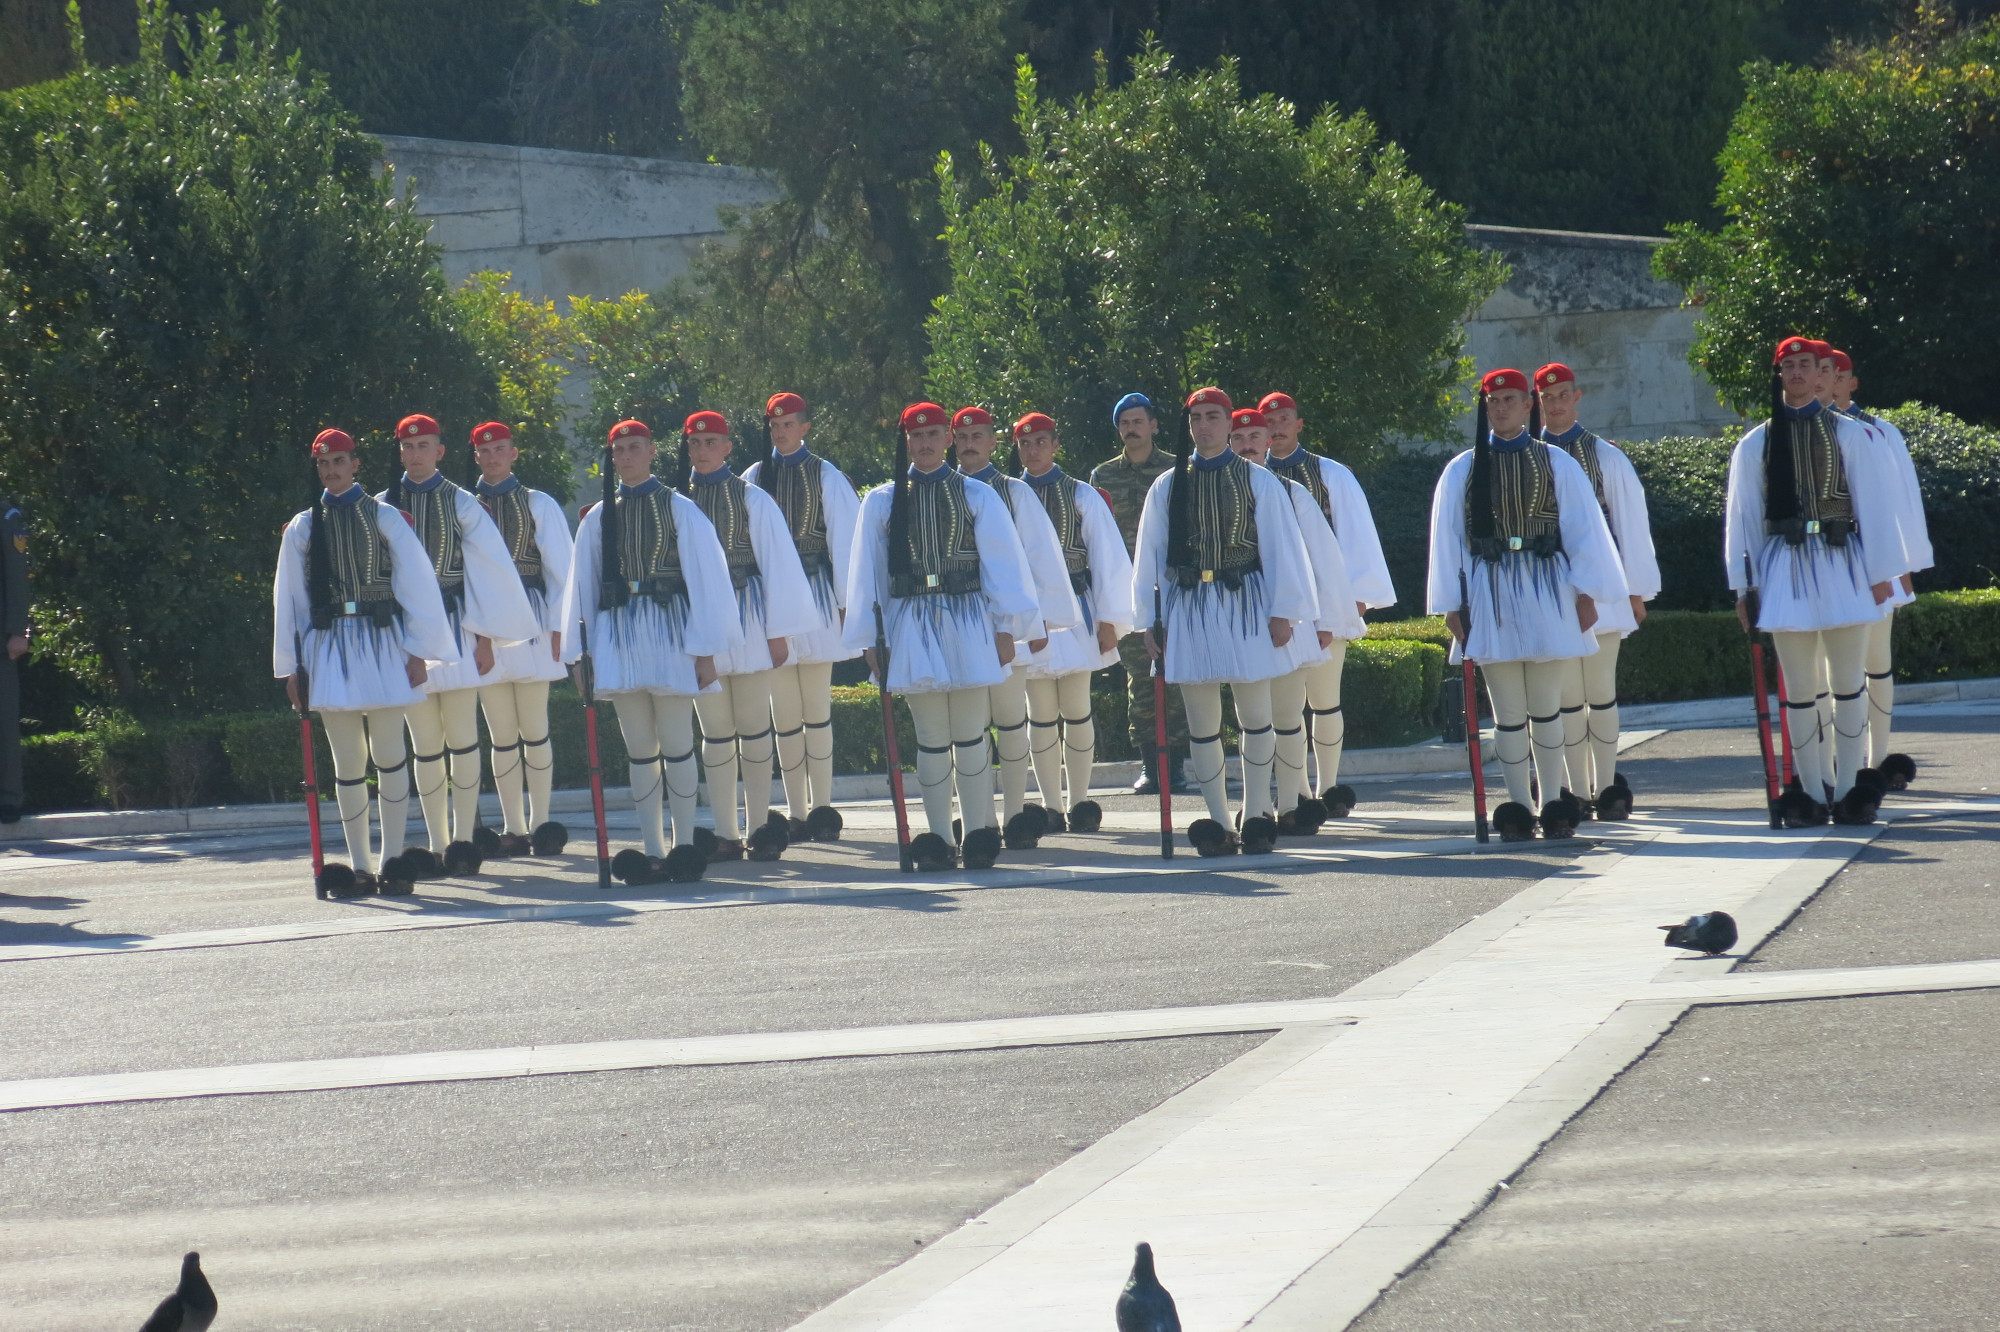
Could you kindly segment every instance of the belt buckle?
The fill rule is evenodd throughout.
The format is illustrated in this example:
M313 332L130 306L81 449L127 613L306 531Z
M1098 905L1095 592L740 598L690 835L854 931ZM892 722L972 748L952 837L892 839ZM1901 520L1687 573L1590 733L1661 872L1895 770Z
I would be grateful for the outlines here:
M936 574L925 574L925 586L928 590L940 587L940 576Z
M347 615L354 615L359 613L358 603L354 601L347 601L343 603L343 613Z
M640 593L642 589L642 580L631 580L629 583L629 591L634 594Z
M1201 571L1201 581L1204 583L1212 583L1215 579L1215 571L1210 569L1205 569Z
M1806 520L1805 527L1806 534L1820 534L1822 530L1820 521L1816 519Z
M1511 536L1507 538L1507 548L1511 551L1519 551L1523 549L1523 538L1519 536Z

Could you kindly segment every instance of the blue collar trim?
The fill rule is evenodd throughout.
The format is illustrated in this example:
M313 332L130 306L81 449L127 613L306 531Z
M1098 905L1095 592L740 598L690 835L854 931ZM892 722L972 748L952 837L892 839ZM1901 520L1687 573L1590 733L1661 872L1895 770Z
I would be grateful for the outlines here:
M937 468L927 472L919 470L913 463L908 473L911 480L918 482L931 483L942 481L951 474L951 469L941 463Z
M978 471L964 473L968 478L992 484L1000 474L996 466L990 462Z
M1503 440L1489 433L1490 448L1498 452L1512 453L1524 451L1532 440L1524 427L1518 434L1509 439Z
M810 447L802 446L790 454L778 453L774 451L777 462L782 466L799 466L811 456Z
M1227 467L1238 456L1231 451L1226 450L1211 459L1196 454L1192 460L1192 469L1204 471L1217 471Z
M405 472L403 480L404 489L421 493L429 493L438 489L443 485L445 478L442 471L434 472L428 481L421 483L413 482Z
M1796 409L1787 404L1782 404L1784 414L1788 419L1797 420L1808 419L1821 411L1822 404L1816 398L1804 406Z
M351 486L339 496L323 490L322 499L324 503L337 506L352 506L358 504L366 493L365 488L357 483Z
M489 483L482 477L475 485L475 492L481 495L503 495L521 488L522 484L519 478L510 474L507 478L496 484Z
M726 463L711 472L694 474L692 478L695 484L704 486L720 484L733 476L733 472L729 464Z
M649 476L646 480L635 486L629 486L621 481L619 485L619 493L624 496L636 496L649 495L663 488L663 484L657 476Z
M1052 466L1047 472L1039 475L1024 475L1022 479L1032 486L1043 488L1057 483L1064 475L1060 467Z
M1562 445L1580 436L1584 429L1580 422L1560 433L1550 433L1545 431L1544 438L1548 443Z

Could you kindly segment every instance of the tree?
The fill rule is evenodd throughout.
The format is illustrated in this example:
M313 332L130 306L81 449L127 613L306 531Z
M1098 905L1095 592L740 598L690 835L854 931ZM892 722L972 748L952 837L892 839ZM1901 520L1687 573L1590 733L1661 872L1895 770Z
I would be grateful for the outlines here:
M1976 422L2000 421L2000 386L1991 374L1991 350L2000 331L2000 79L2000 19L1963 29L1929 10L1919 23L1880 47L1850 50L1824 71L1756 64L1748 72L1749 91L1731 127L1716 201L1726 221L1717 231L1682 225L1654 261L1661 276L1681 284L1705 310L1690 357L1739 410L1756 411L1767 397L1769 347L1789 331L1824 337L1853 354L1868 397L1877 402L1920 400Z
M514 470L526 484L569 501L573 487L572 449L564 432L567 409L562 394L572 352L572 329L551 300L538 302L505 287L510 273L483 271L472 274L456 294L459 323L482 367L495 378L494 416L510 425L522 454Z
M83 65L65 78L0 97L0 475L36 529L38 653L132 709L231 703L271 695L261 640L278 529L316 490L305 449L318 429L339 424L366 442L368 479L379 486L393 463L392 423L409 410L429 410L457 430L493 411L496 385L459 325L423 220L378 175L379 148L316 80L276 54L276 9L231 41L217 18L194 28L145 0L138 62L116 70Z
M1196 383L1217 382L1241 398L1279 388L1296 396L1318 442L1353 462L1375 457L1388 433L1425 437L1445 429L1465 374L1460 323L1502 280L1500 262L1464 242L1460 215L1409 172L1399 148L1379 143L1367 118L1324 112L1301 130L1288 102L1240 94L1234 62L1184 77L1164 50L1149 45L1134 59L1131 81L1114 88L1104 76L1090 95L1066 106L1042 100L1025 60L1017 73L1017 130L1026 150L1003 165L987 150L963 183L955 158L940 167L953 281L932 322L931 384L952 402L986 401L1005 413L1041 409L1071 426L1100 421L1119 395L1136 386L1174 403Z

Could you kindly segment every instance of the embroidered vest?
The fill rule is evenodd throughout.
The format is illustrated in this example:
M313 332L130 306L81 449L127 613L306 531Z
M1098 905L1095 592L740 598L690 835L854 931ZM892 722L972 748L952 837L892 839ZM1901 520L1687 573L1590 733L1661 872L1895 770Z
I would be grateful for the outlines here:
M1273 459L1269 461L1269 469L1286 479L1295 481L1304 486L1312 496L1314 501L1327 516L1330 525L1338 536L1338 524L1318 456L1309 453L1301 447L1297 449L1287 458L1281 461Z
M760 484L769 480L768 490L782 511L802 564L809 577L819 571L831 575L832 567L822 488L822 460L814 454L795 464L779 464L774 468L768 459L763 463L759 478Z
M500 493L479 495L481 501L498 526L506 546L525 587L538 593L546 591L531 499L532 493L526 486L516 486Z
M1558 445L1582 466L1591 482L1600 507L1609 523L1611 517L1604 487L1600 456L1598 450L1599 438L1586 429L1581 431L1573 438Z
M974 523L963 476L955 472L935 482L911 481L907 492L910 572L891 577L891 595L901 598L929 595L959 595L980 592L982 584Z
M1766 520L1766 534L1784 536L1789 545L1800 545L1808 535L1822 535L1831 546L1844 546L1849 536L1858 530L1841 451L1825 409L1806 417L1786 420L1786 443L1791 449L1797 508L1796 517ZM1767 429L1766 450L1772 446Z
M713 525L726 555L732 586L739 590L760 573L750 536L745 481L733 475L720 482L704 484L697 480L693 487L693 499Z
M1036 485L1029 483L1031 489L1040 499L1056 530L1073 591L1080 596L1091 589L1092 583L1089 548L1084 536L1080 510L1077 499L1079 482L1065 474L1052 484Z
M391 575L392 563L387 541L379 527L378 505L365 496L357 503L331 505L322 501L315 506L313 519L316 535L325 543L328 571L327 600L310 605L313 628L329 629L336 618L358 616L371 618L378 627L387 627L402 610L394 596Z
M1232 590L1240 589L1246 575L1261 571L1251 467L1242 457L1232 456L1227 465L1215 470L1191 468L1183 480L1191 486L1189 500L1190 563L1170 568L1179 586L1189 589L1203 583L1220 582Z
M463 603L465 577L457 499L461 488L447 478L429 492L404 487L403 498L414 524L416 532L426 551L448 608L453 608Z
M1475 557L1493 561L1510 552L1523 552L1547 558L1562 552L1560 517L1553 470L1546 443L1531 441L1526 448L1511 451L1491 450L1494 532L1490 539L1471 536L1470 515L1477 500L1468 487L1468 546Z
M678 554L677 526L672 513L672 492L661 486L636 496L621 487L616 498L618 569L607 570L601 584L600 600L605 607L622 607L634 596L647 596L663 606L675 600L686 601L688 593Z

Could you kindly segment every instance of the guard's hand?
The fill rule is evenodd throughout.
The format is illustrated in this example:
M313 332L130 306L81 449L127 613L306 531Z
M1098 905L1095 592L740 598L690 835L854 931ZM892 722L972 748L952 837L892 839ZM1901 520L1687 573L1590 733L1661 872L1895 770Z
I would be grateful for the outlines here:
M1333 640L1332 631L1320 630L1317 633L1319 644L1322 648L1328 648Z
M1096 635L1098 647L1100 654L1110 653L1116 648L1116 636L1112 626L1107 623L1099 622L1096 627Z
M695 672L698 688L705 689L717 680L717 676L713 656L698 656L694 658Z
M1039 639L1031 640L1028 645L1031 653L1039 653L1046 649L1049 641L1049 637L1045 636Z
M1879 605L1885 603L1893 594L1893 584L1888 581L1872 584L1871 590L1875 604Z
M290 705L295 712L300 710L300 701L298 686L298 677L295 673L285 678L285 690Z
M1365 602L1357 600L1355 603L1357 616L1365 618L1367 607Z
M561 631L554 631L551 636L551 657L553 661L560 662L561 658L562 635Z
M414 689L423 685L428 677L427 669L424 659L411 655L406 658L406 676L409 686Z
M767 645L773 668L782 667L789 658L789 647L787 638L780 637L767 639Z
M481 635L476 637L473 659L478 674L482 676L489 674L494 667L494 653L491 638Z
M1646 618L1647 612L1644 600L1635 594L1629 597L1633 617L1636 624L1642 624Z
M1447 628L1457 642L1463 647L1466 640L1466 636L1462 614L1458 611L1450 611L1445 614L1444 618Z
M1269 635L1274 648L1284 648L1293 638L1293 626L1291 621L1282 617L1270 617L1269 622Z
M1749 614L1747 597L1738 597L1735 603L1735 609L1739 624L1746 635L1752 635L1754 631Z
M29 641L25 633L9 636L7 643L7 651L9 659L17 660L29 652Z
M1600 618L1593 599L1585 594L1579 593L1576 599L1576 607L1579 626L1582 631L1588 633Z
M995 645L999 663L1004 666L1011 665L1016 655L1014 640L1011 634L1002 632L995 634Z
M1144 632L1144 644L1150 657L1156 660L1162 656L1161 648L1156 641L1152 629L1148 628Z
M1900 581L1903 591L1907 594L1914 594L1914 588L1912 575L1906 573L1900 576ZM10 640L10 652L12 652L12 644ZM25 645L25 638L20 640ZM19 652L12 654L18 656Z
M881 673L877 659L876 650L872 647L865 647L863 653L870 675L879 681Z

